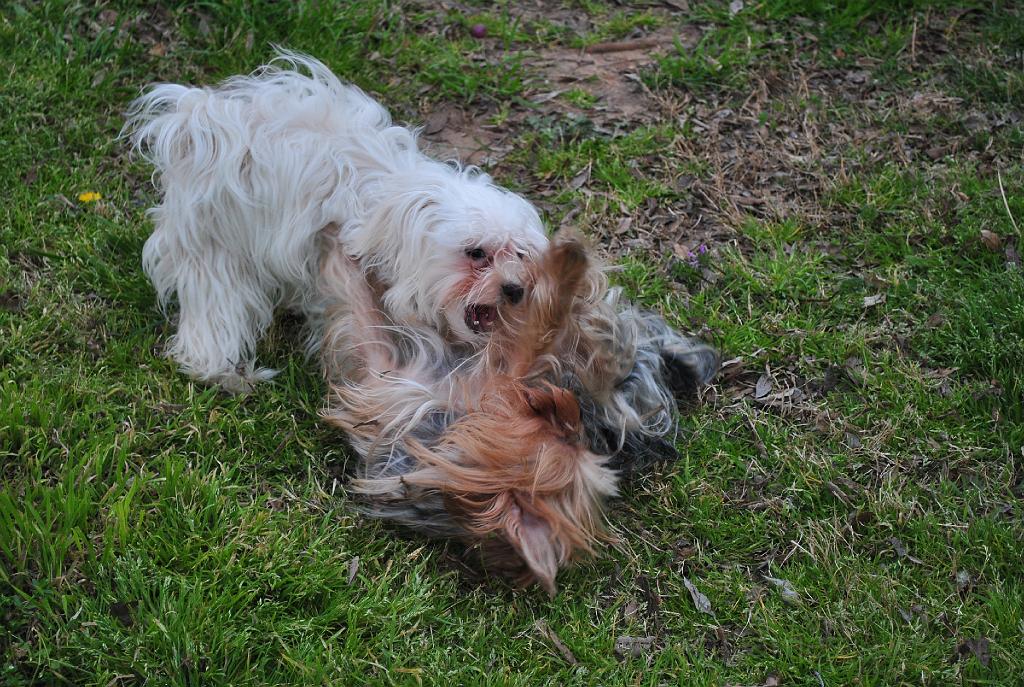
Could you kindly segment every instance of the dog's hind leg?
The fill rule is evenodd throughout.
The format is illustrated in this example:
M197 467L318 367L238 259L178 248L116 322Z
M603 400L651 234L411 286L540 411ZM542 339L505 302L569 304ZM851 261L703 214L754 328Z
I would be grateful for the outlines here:
M177 331L168 344L167 355L178 362L183 372L200 381L215 383L236 394L249 391L253 383L274 377L276 370L256 367L254 358L256 343L273 320L274 298L250 266L214 248L209 248L200 256L193 254L170 260L163 254L162 259L146 262L147 271L164 304L174 292L177 296L179 311ZM159 241L158 232L149 241ZM147 241L147 254L151 247Z

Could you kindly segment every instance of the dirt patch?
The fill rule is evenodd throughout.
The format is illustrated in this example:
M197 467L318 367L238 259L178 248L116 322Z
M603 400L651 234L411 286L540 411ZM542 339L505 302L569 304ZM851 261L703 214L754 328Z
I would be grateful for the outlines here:
M427 117L427 141L470 163L479 164L516 181L527 196L554 216L569 215L586 226L612 255L638 249L668 257L702 244L744 243L738 229L751 218L764 221L795 221L809 227L850 225L849 208L827 202L832 192L866 169L886 164L939 171L952 155L975 162L983 172L996 164L997 150L985 148L989 133L1021 124L1021 112L985 113L960 99L940 64L953 50L945 17L933 12L919 22L913 43L895 59L911 81L890 83L878 76L881 61L864 56L841 67L827 66L810 29L788 36L790 60L766 60L745 70L745 87L693 90L681 85L651 91L640 76L653 70L658 56L678 48L693 49L704 30L674 14L657 30L632 34L610 49L584 50L555 45L523 57L531 83L522 102L506 103L505 113L485 108L473 113L442 105ZM591 174L576 173L575 179L541 176L527 166L505 164L506 155L524 142L520 138L542 119L554 123L587 120L591 135L612 137L647 125L670 124L680 131L655 157L636 160L636 173L670 188L672 193L626 211L610 192L591 187ZM575 207L562 207L550 200L568 189L581 192ZM586 18L547 14L546 19L570 27ZM524 16L530 18L543 10L532 7Z
M421 134L424 150L437 159L458 161L462 164L493 167L513 148L509 142L514 130L510 127L491 124L494 113L489 107L474 112L449 103L439 103L426 117Z
M641 81L640 72L654 63L659 56L674 49L677 43L690 50L700 40L700 30L693 26L685 25L680 27L663 27L640 38L595 45L583 50L579 50L556 46L541 52L530 64L541 73L544 85L552 88L546 95L552 97L573 89L584 91L596 99L596 105L588 110L588 115L599 124L610 124L617 129L629 124L650 123L657 119L660 109L657 97ZM573 109L562 106L563 111Z
M524 63L532 75L530 88L525 92L525 102L514 105L511 111L501 116L493 106L472 110L441 102L426 115L422 133L428 153L443 159L457 159L466 164L494 166L512 149L511 140L521 134L530 116L585 116L594 123L597 133L613 134L623 130L657 122L661 108L657 97L642 82L638 73L650 66L660 54L673 49L677 41L685 45L694 45L699 38L699 30L688 26L685 30L662 28L640 39L598 46L596 52L559 46L553 46L527 58ZM572 91L594 98L594 107L577 108L563 96Z

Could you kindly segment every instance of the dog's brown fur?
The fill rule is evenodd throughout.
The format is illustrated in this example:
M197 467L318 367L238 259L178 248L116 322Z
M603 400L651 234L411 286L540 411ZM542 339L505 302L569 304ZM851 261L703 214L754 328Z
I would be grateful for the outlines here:
M581 553L589 553L603 535L601 505L604 498L615 493L616 475L605 466L607 458L589 451L576 395L544 374L542 361L572 328L566 324L591 273L586 252L578 241L572 239L556 241L534 269L532 293L521 305L502 308L502 321L483 354L469 367L438 376L437 349L420 341L399 345L389 339L382 316L357 268L343 256L333 255L324 266L326 282L338 285L344 293L343 310L328 317L335 324L325 340L357 342L348 354L327 359L332 392L326 420L344 429L364 458L363 472L354 487L375 502L375 511L421 529L481 544L489 563L525 583L536 581L553 594L556 570ZM440 434L418 439L414 427L428 412L444 415ZM416 502L436 504L422 513ZM402 466L388 470L397 454Z

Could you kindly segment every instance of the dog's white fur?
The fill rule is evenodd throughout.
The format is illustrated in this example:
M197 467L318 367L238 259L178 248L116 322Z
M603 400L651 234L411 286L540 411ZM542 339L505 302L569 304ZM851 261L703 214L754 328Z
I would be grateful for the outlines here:
M310 343L317 348L325 293L317 284L321 252L337 242L379 288L386 312L397 325L437 331L454 350L474 351L486 340L487 328L472 327L476 305L493 306L524 279L523 261L535 258L548 243L537 211L521 197L495 186L485 173L430 159L418 150L415 131L393 125L387 110L357 87L340 82L319 60L280 49L275 60L250 75L231 78L213 89L167 84L155 85L132 104L124 131L137 151L153 164L163 201L150 211L156 226L143 251L143 264L164 307L177 295L180 321L167 351L190 376L239 392L276 372L255 366L255 347L279 305L299 310L314 323Z

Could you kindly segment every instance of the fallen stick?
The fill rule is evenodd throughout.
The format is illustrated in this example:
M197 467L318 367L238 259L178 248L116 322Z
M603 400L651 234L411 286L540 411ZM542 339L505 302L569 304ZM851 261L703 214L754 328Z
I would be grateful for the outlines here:
M633 40L601 43L589 46L584 49L585 53L593 54L639 50L659 47L665 43L664 39L647 38Z

